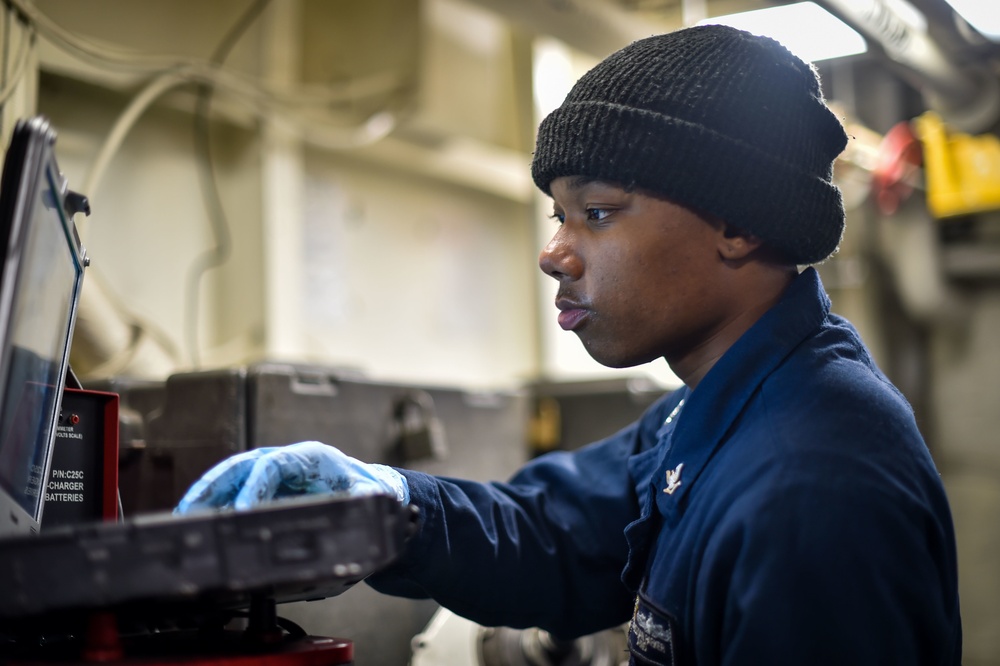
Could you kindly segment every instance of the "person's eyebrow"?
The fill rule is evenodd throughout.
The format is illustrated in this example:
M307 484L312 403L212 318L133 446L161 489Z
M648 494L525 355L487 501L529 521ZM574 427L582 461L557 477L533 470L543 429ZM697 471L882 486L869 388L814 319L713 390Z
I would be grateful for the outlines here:
M619 183L598 177L586 176L581 175L572 177L569 182L569 188L575 190L581 189L591 184L599 184L614 187L623 187Z

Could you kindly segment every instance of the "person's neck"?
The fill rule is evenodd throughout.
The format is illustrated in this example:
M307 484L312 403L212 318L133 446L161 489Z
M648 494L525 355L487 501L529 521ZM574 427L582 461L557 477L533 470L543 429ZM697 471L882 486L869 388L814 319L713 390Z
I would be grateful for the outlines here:
M795 266L785 267L769 265L767 270L751 271L737 278L739 282L734 291L733 305L728 310L728 314L710 334L680 357L667 360L673 372L686 385L693 391L715 364L737 340L779 301L797 274Z

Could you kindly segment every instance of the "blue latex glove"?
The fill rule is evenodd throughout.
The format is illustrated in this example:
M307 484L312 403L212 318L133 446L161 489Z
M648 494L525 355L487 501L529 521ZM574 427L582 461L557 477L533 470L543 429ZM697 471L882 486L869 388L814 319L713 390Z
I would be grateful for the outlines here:
M175 508L173 513L180 514L215 508L248 509L279 497L308 494L327 494L337 496L357 496L384 494L395 496L402 504L409 504L409 489L405 478L392 468L385 465L362 463L333 447L313 440L280 447L263 447L232 456L212 468L193 484Z

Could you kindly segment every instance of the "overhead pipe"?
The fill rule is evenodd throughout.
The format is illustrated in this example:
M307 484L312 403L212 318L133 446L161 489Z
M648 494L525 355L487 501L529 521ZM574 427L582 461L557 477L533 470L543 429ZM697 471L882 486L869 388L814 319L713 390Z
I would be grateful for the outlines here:
M886 0L816 0L825 8L866 37L880 46L902 78L922 92L929 107L940 114L951 127L966 133L977 134L991 130L1000 118L1000 78L983 63L957 63L926 30L903 17Z

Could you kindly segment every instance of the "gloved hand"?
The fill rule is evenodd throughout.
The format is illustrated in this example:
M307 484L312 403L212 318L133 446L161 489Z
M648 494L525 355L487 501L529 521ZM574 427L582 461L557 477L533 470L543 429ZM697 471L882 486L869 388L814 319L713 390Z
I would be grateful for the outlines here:
M211 469L189 489L173 511L177 514L212 508L248 509L278 497L317 493L338 496L360 496L384 493L395 496L402 504L409 504L409 489L405 478L392 468L384 465L364 463L346 455L334 447L313 440L279 447L263 447L232 456Z

